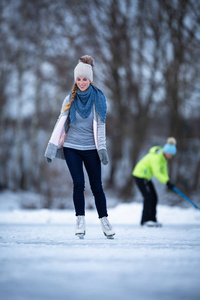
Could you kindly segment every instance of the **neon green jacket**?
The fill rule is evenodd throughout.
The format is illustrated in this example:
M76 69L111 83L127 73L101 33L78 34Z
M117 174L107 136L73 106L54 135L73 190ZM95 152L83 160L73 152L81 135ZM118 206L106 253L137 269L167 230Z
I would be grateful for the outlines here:
M155 176L158 180L164 184L166 184L167 183L169 179L167 165L167 161L164 156L163 154L162 147L156 146L155 146L150 149L148 154L143 157L136 165L132 173L133 176L141 178L144 178L148 180L151 180L152 176Z

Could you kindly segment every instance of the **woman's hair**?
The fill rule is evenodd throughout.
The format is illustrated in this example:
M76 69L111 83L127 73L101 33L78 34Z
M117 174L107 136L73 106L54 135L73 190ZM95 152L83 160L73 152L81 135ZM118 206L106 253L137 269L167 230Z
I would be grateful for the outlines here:
M71 105L75 98L78 87L76 83L75 83L73 87L72 92L71 99L69 103L65 104L64 109L63 107L63 112L64 112L69 109L70 109Z
M63 109L63 113L64 112L69 109L70 109L71 105L74 100L75 99L78 88L77 84L75 83L72 89L72 93L70 102L66 104L65 105ZM79 58L79 63L81 62L87 64L92 65L90 66L94 67L94 60L91 56L87 55L85 55Z

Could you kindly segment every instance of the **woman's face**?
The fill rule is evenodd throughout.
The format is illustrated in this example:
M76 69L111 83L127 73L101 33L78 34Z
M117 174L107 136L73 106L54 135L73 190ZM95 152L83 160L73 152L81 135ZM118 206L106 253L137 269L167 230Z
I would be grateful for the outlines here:
M90 80L88 78L81 76L79 77L77 77L76 82L77 85L80 90L81 91L83 92L87 90L90 85Z

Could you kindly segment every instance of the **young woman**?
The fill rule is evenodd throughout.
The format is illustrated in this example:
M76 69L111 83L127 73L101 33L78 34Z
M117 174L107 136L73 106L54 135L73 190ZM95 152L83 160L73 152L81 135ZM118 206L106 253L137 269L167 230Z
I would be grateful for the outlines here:
M107 106L105 97L101 90L100 90L92 84L93 80L93 71L94 61L91 56L85 55L80 58L78 63L74 70L74 79L75 83L71 92L65 99L62 106L61 113L56 124L46 150L45 156L50 163L55 157L65 159L73 181L73 199L75 211L77 217L75 233L79 238L83 238L86 232L85 215L85 203L84 192L85 184L83 166L84 165L88 175L91 189L94 196L96 208L99 216L103 232L107 238L113 238L115 233L107 218L107 209L106 198L103 190L101 176L101 161L105 166L108 162L108 157L106 147L105 123Z
M174 185L170 182L168 174L167 165L167 161L173 157L176 153L176 142L175 138L168 138L167 142L163 147L155 146L150 149L148 154L143 157L136 165L132 173L134 177L136 183L144 199L142 216L141 221L141 225L152 227L158 227L162 226L161 223L158 223L156 217L157 196L155 188L151 179L154 175L159 181L168 186L168 188L173 189Z

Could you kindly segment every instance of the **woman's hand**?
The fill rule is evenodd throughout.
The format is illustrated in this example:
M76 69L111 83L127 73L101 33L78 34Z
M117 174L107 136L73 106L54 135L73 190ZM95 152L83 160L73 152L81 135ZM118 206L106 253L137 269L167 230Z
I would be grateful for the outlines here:
M106 149L102 149L98 151L98 153L100 160L101 161L103 165L107 165L108 163L108 155Z

